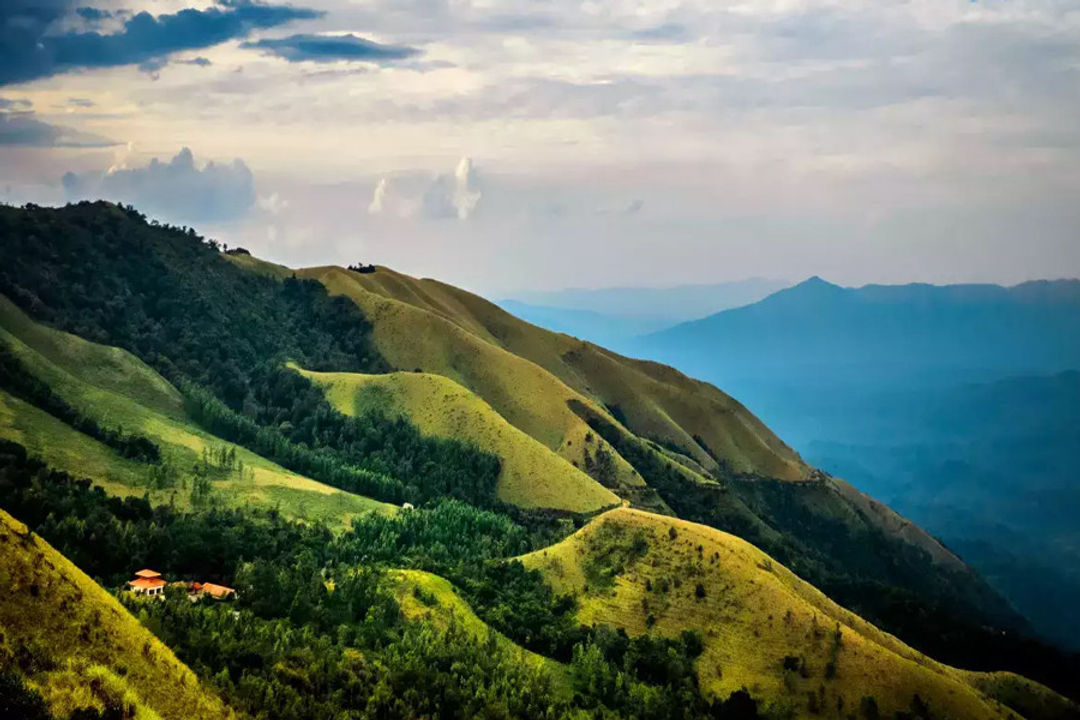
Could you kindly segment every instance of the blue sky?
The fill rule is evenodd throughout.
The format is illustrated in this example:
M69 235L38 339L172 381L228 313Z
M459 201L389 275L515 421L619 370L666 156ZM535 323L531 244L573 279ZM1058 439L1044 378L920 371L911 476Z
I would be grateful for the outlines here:
M839 282L996 281L1080 275L1080 124L1080 0L991 0L660 2L529 0L315 0L286 3L95 0L7 0L0 9L0 200L48 204L99 196L135 203L152 214L292 265L376 261L498 295L521 288L694 283L763 276L798 279L815 273Z

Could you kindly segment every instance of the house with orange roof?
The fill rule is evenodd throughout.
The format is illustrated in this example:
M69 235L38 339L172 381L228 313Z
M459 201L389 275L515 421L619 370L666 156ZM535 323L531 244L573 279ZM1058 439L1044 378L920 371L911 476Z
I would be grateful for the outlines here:
M207 595L217 600L232 599L236 598L236 593L235 589L212 583L205 583L195 582L191 584L191 593L196 596Z
M135 578L127 583L130 590L137 595L152 596L158 596L163 594L167 583L158 572L146 568L135 573Z

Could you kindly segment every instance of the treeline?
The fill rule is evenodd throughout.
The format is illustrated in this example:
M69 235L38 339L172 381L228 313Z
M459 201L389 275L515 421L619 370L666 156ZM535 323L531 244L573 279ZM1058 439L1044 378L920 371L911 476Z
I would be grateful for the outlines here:
M390 502L422 502L442 497L455 497L479 506L493 506L500 462L496 456L460 442L423 437L415 426L400 418L391 419L374 412L357 417L347 417L330 406L321 390L300 374L287 368L265 366L251 370L249 381L252 399L246 415L235 411L206 390L186 381L179 382L187 413L214 434L248 448L292 470L340 488Z
M236 603L190 602L182 591L167 592L165 602L128 601L130 609L228 702L254 718L293 720L312 717L375 718L562 718L582 712L605 718L756 718L756 704L743 692L723 701L706 700L698 687L693 661L701 651L701 638L690 632L674 639L629 638L622 633L576 625L573 599L554 595L537 573L505 558L533 548L530 531L502 515L452 500L393 517L364 516L338 537L319 526L292 522L271 511L205 509L186 514L136 498L114 499L89 483L48 469L11 443L0 443L0 503L83 569L114 588L127 579L133 567L150 566L172 579L211 579L238 588ZM391 566L439 569L470 582L461 589L479 615L505 633L535 647L552 646L567 662L567 677L555 677L502 647L493 636L478 639L454 622L447 630L402 618L384 569Z
M315 370L382 372L390 369L370 342L370 325L356 305L344 297L331 297L319 282L290 276L282 280L243 270L221 256L218 245L186 229L150 224L135 210L100 202L53 208L0 206L0 291L36 318L91 340L121 347L134 353L186 391L199 421L212 431L323 482L393 502L415 502L448 495L487 507L494 503L498 458L456 441L423 437L409 422L374 414L350 419L330 406L321 390L301 375L282 367L288 359Z
M80 412L51 390L49 386L32 374L7 344L0 339L0 388L50 414L76 430L89 436L112 448L123 457L155 465L161 461L160 448L151 440L143 436L105 427Z

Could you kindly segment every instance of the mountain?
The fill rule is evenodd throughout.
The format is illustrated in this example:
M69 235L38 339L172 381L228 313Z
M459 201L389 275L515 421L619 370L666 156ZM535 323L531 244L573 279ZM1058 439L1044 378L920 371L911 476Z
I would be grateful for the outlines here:
M1076 607L1080 607L1080 553L1075 519L1080 511L1080 490L1075 481L1075 454L1080 442L1080 373L1072 371L1048 376L1020 377L963 385L933 392L862 395L860 401L845 405L850 416L869 418L863 425L831 423L829 439L823 433L806 445L807 455L930 528L975 567L1023 612L1043 635L1080 648Z
M756 647L744 625L731 667L753 668L759 679L745 689L716 683L715 619L730 607L710 580L705 596L646 627L628 615L591 623L592 600L532 560L629 516L664 534L703 532L701 545L732 547L781 573L800 595L824 592L846 609L843 622L881 646L890 631L921 652L976 670L1015 670L1069 694L1079 660L1028 639L1025 621L947 546L886 506L807 463L743 405L716 387L654 362L637 360L524 322L484 299L435 280L414 278L385 267L289 269L221 248L190 230L148 223L134 208L85 202L58 209L0 207L0 437L0 505L100 583L238 713L259 717L758 717L757 709L787 707L793 717L820 712L822 691L804 684L806 645L798 636ZM945 698L941 679L917 671L879 698L882 706L928 716L927 700L974 718L999 701L1024 717L1071 717L1073 705L1015 675L970 676L951 670L939 673L971 702ZM122 589L139 567L150 567L180 581L224 584L239 591L234 601L190 600L179 585L162 600L139 600ZM609 546L605 554L643 553L669 565L675 560L647 537ZM845 702L858 703L879 685L857 674L843 681ZM723 586L754 594L759 581L741 561ZM7 595L0 602L12 617L28 613L29 598Z
M753 278L734 282L661 288L636 287L520 292L515 297L497 301L499 306L523 320L556 332L560 332L603 345L620 343L636 336L661 330L684 321L700 318L718 311L755 302L780 289L788 287L788 282Z
M588 289L571 289L552 291L526 291L515 293L513 299L520 302L550 308L585 311L615 317L655 319L671 322L703 317L725 309L737 307L755 302L790 285L788 281L760 278L752 278L729 282L669 287L623 287Z
M712 381L832 380L905 383L914 380L935 382L1025 374L1061 372L1080 366L1080 334L1075 332L1080 304L1080 280L1033 281L1008 288L991 285L926 285L839 287L816 277L747 306L726 311L649 335L634 343L634 349Z
M637 339L632 351L673 365L730 389L815 465L847 479L928 528L982 572L1048 639L1078 648L1080 589L1072 569L1077 565L1074 517L1078 509L1073 458L1080 443L1076 408L1080 402L1075 370L1080 366L1080 280L1035 281L1008 288L989 285L839 287L815 278L756 303Z

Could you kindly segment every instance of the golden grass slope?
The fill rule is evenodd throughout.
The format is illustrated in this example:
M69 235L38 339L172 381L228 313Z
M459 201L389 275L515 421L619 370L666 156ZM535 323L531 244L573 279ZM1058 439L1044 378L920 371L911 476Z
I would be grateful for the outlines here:
M509 423L480 398L451 379L435 374L400 372L378 375L300 371L321 386L331 404L346 415L354 415L376 409L391 417L403 416L415 424L423 435L461 440L498 455L501 464L497 493L500 500L526 508L546 508L588 513L620 503L618 496L558 455Z
M104 708L105 701L120 701L136 710L135 717L142 720L202 718L209 719L235 717L213 692L201 686L195 675L110 595L54 549L5 512L0 510L0 637L0 665L15 661L11 651L19 649L30 685L42 694L54 715L65 717L78 707Z
M165 379L125 350L99 345L33 322L5 298L0 295L0 343L5 343L28 369L68 403L103 426L143 434L158 443L167 462L179 468L189 468L201 458L204 449L232 447L249 472L243 479L236 474L214 481L220 497L230 504L276 507L293 518L324 521L332 525L347 525L352 517L369 511L394 512L396 507L332 488L291 472L247 450L204 432L185 418L179 393ZM118 456L113 450L36 408L0 390L0 437L17 442L54 468L94 481L113 494L122 495L150 493L152 501L186 504L188 494L181 489L151 490L147 483L149 467Z
M370 313L378 304L358 291L410 306L454 325L481 340L542 367L572 389L600 405L617 409L633 433L673 444L706 468L716 469L719 459L731 470L787 480L802 480L809 470L800 458L742 405L710 384L697 381L665 365L623 357L593 344L526 323L480 297L435 280L414 278L381 266L373 273L346 272L338 268L314 268L302 272L323 281L332 292L348 295ZM381 337L376 321L376 342L389 361L401 370L414 360L425 370L442 373L442 368L418 362L439 360L421 348L404 346L392 339ZM480 388L472 387L477 392L502 411ZM415 342L432 342L435 338L421 337ZM396 320L417 320L413 316Z
M621 496L625 489L641 488L645 485L637 472L599 437L587 444L585 436L594 435L586 423L568 407L567 402L575 399L601 415L607 413L593 401L570 388L549 372L527 359L517 356L465 329L438 313L368 290L363 283L379 273L361 274L336 268L302 270L303 275L321 280L331 293L347 296L359 305L373 325L374 342L385 359L394 367L408 371L417 369L449 378L475 393L510 423L580 468L585 467L584 453L590 448L603 447L613 455L615 463L615 483Z
M702 632L705 648L697 664L702 690L723 697L744 686L779 717L859 716L864 697L872 697L882 718L909 711L916 693L936 717L979 720L1019 716L1023 710L1072 708L1069 703L1044 687L1007 673L970 673L937 663L838 605L752 545L736 537L702 525L621 507L602 515L564 542L523 557L525 565L539 569L557 590L575 594L580 600L579 619L586 624L609 624L633 634L656 633L669 637L689 628ZM630 547L640 537L647 551L636 559L617 549ZM1065 717L1034 712L1030 717Z

